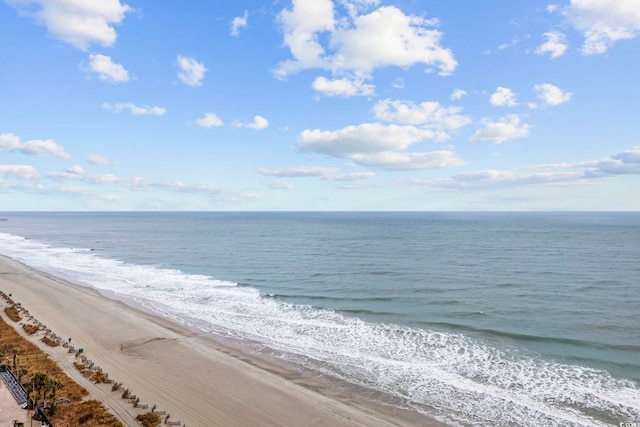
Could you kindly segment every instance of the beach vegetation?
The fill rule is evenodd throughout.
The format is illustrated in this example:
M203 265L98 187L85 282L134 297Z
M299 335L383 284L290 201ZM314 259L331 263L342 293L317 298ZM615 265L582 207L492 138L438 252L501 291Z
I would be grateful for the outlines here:
M151 412L140 414L136 416L136 420L137 420L141 423L143 427L156 427L161 425L161 415Z
M14 328L0 319L0 349L3 349L5 354L12 353L16 362L15 371L19 374L22 384L30 384L36 374L42 374L53 380L60 382L64 391L64 396L71 400L80 400L89 393L86 390L66 375L59 366L35 345L20 336Z
M21 327L23 327L23 329L27 334L32 335L39 331L39 327L31 324L25 324Z
M13 321L15 322L19 322L22 318L19 311L15 305L15 304L4 309L5 314Z
M80 426L87 427L124 427L111 413L107 412L102 403L94 399L82 402L74 402L70 404L60 406L54 417L51 421L56 425Z
M55 347L60 345L59 342L56 341L52 339L47 336L43 336L40 341L51 347Z
M95 372L95 373L92 378L92 382L93 381L96 383L107 383L108 381L108 377L102 372Z
M57 391L62 388L62 383L55 379L51 378L45 374L40 372L33 375L30 382L26 383L26 388L37 406L41 405L49 409L53 406L56 398Z
M53 403L49 406L48 410L48 414L50 417L54 417L58 409L59 405L54 403Z
M88 368L87 366L83 364L78 362L74 362L74 367L86 378L94 383L108 383L108 376L102 372L93 370Z
M46 413L54 425L59 425L93 427L124 427L114 415L108 412L104 405L96 400L82 401L88 394L87 390L67 376L58 365L36 346L19 335L15 329L0 318L0 352L11 355L7 359L15 357L20 381L27 390L33 392L38 400L47 402ZM67 399L56 399L60 395ZM64 404L56 404L61 401L68 402Z
M123 391L122 396L123 399L127 399L130 398L131 394L130 390L128 388Z

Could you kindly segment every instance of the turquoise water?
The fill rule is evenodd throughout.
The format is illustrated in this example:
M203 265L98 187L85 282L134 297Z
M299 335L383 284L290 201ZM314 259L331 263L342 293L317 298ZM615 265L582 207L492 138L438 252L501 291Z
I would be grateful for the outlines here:
M454 425L617 425L621 422L640 422L640 213L55 213L6 213L0 225L0 252L47 272L135 300L149 310L204 331L257 343L255 349L366 392L372 398L410 408Z

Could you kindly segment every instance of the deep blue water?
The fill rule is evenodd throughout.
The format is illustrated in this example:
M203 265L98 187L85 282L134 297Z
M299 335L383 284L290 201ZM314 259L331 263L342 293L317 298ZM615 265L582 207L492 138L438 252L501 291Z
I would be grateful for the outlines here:
M367 395L421 412L455 425L617 425L621 422L640 422L640 213L4 213L8 221L0 222L0 253L78 283L121 294L155 312L204 331L259 343L255 351L268 352L306 369L371 392Z

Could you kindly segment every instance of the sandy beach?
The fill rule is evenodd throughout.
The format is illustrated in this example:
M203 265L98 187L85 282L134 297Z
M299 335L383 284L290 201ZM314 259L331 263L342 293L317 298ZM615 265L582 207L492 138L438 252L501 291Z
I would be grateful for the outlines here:
M187 426L435 426L441 424L416 414L381 405L377 405L339 391L316 379L310 378L221 344L213 339L104 296L93 289L76 285L37 271L5 257L0 257L0 288L55 333L79 348L106 373L140 398L140 402L170 414L170 419ZM102 401L127 425L137 425L133 419L141 410L130 406L106 385L93 385L81 376L73 366L74 357L64 349L48 347L39 341L39 336L29 338L52 356L67 373L88 389L92 396Z

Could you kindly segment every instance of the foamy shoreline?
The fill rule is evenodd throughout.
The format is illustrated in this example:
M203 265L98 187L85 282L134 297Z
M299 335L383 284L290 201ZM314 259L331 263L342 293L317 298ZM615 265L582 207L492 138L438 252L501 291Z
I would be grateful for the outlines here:
M13 294L14 301L19 302L37 319L63 338L71 338L73 345L84 348L85 354L113 378L137 395L140 401L171 413L171 418L189 426L253 426L258 425L281 426L331 425L394 426L443 425L418 414L371 403L346 394L317 381L222 344L170 321L139 310L116 300L110 299L90 288L76 285L33 269L0 255L0 290ZM62 361L61 367L67 371L74 371L73 364ZM32 338L44 350L51 354L56 352ZM97 394L110 408L113 403ZM77 378L77 372L68 372L72 377ZM123 408L119 405L113 411L117 413Z

